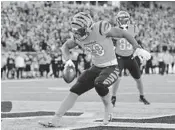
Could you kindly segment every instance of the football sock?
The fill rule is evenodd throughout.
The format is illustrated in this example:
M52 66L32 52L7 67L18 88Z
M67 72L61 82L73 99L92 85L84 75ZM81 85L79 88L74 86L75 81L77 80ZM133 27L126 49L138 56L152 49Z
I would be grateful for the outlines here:
M109 116L112 112L112 105L110 99L111 97L109 92L106 96L101 97L103 102L105 111L103 123L106 124L108 123L109 117Z
M55 115L59 117L62 117L68 110L72 108L78 97L78 95L74 93L70 92L69 94L64 100L61 104L60 108L59 109L56 113Z
M144 97L144 95L140 95L140 98L143 99Z

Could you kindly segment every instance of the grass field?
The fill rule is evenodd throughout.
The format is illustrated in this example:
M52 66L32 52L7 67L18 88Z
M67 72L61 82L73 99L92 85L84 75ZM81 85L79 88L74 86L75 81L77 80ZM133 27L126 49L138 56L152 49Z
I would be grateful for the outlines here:
M103 105L101 102L100 98L97 94L94 89L90 90L90 91L80 97L74 107L66 114L61 122L61 127L54 129L63 130L67 130L71 129L78 130L162 130L175 129L175 75L166 75L162 76L158 75L149 75L151 76L144 75L143 78L145 95L147 99L151 102L151 105L144 105L139 102L138 91L136 85L134 81L131 77L123 77L118 91L117 98L117 102L116 106L113 111L114 118L111 123L107 126L103 126L101 122L103 115ZM47 120L53 115L68 92L71 86L75 81L71 84L67 84L61 79L36 79L34 80L10 80L1 82L1 97L2 101L11 101L13 106L11 112L8 113L2 112L1 115L2 120L1 125L2 130L43 130L49 128L43 128L36 123L40 120Z

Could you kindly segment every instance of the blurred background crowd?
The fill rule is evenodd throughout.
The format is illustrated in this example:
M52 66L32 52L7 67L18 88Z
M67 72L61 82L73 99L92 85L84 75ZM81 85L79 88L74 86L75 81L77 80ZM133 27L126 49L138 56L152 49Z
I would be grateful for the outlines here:
M65 41L71 36L69 23L72 16L80 11L90 12L91 15L95 21L104 20L108 20L112 25L117 26L115 16L119 10L124 10L129 12L131 16L131 21L139 27L139 33L136 37L136 40L146 49L152 52L152 59L148 61L141 66L141 70L146 74L155 73L159 73L163 75L165 73L173 73L174 69L175 57L175 9L174 2L170 2L167 6L167 2L151 2L147 1L141 2L124 1L120 2L113 2L105 1L99 2L95 1L89 2L73 1L69 2L63 1L65 2L58 1L54 2L50 1L38 2L19 2L1 2L1 75L1 79L18 79L25 78L48 77L61 77L64 64L60 48ZM82 51L79 47L71 51L73 60L76 66L77 74L78 75L91 66L91 56Z

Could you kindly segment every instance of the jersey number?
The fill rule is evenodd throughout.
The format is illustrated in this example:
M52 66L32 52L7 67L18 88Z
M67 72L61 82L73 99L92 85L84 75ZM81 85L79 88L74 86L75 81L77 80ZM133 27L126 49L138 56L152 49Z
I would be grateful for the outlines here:
M102 46L98 44L95 44L90 47L89 46L87 47L88 46L85 47L86 51L90 52L98 56L103 56L104 54L104 50Z
M126 40L123 38L119 40L120 46L119 44L120 50L131 50L132 49L132 45Z

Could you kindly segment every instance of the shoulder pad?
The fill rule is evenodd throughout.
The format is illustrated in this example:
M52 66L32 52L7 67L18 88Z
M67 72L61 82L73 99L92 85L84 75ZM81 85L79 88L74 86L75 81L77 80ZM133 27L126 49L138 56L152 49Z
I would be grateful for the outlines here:
M109 22L105 21L100 21L99 26L99 33L102 35L104 35L108 33L111 29L111 24Z

